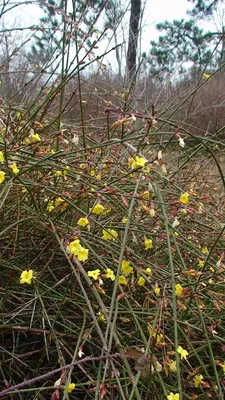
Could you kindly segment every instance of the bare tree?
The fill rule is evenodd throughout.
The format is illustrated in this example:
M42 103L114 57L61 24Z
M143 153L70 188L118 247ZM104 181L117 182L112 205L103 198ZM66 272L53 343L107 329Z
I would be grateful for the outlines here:
M14 100L20 102L33 96L36 89L37 92L43 83L41 72L35 66L34 61L30 62L28 58L27 51L29 48L28 44L33 33L25 36L24 32L25 28L18 26L16 20L12 24L11 26L7 25L7 29L3 17L0 23L0 97L7 101L9 98ZM39 88L37 85L37 78L39 81Z

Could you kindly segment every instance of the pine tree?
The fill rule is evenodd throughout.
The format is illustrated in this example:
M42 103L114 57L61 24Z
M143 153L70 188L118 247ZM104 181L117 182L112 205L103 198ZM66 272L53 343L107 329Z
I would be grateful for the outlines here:
M154 77L162 78L165 73L171 74L175 71L182 73L187 69L193 69L201 74L204 69L213 70L222 64L225 60L225 48L224 27L218 32L206 32L198 26L199 22L205 19L212 18L213 14L222 0L192 0L195 6L192 10L187 13L192 17L188 20L183 19L170 22L166 21L162 23L157 24L157 29L164 34L156 41L151 41L151 48L148 60L150 67L150 71Z

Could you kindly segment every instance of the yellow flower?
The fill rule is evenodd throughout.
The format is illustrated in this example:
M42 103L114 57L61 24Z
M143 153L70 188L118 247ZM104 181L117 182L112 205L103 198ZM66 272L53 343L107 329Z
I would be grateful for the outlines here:
M119 277L118 283L121 285L127 285L128 283L128 282L125 276L121 275Z
M91 277L95 280L97 280L100 274L100 269L95 269L97 270L88 271L88 273L87 273L89 277Z
M182 295L183 289L182 285L178 283L178 284L175 285L175 293L177 297L178 295L178 297Z
M146 191L142 193L141 196L143 199L149 199L151 197L151 193L148 191Z
M65 170L63 170L63 174L65 177L70 169L69 165L68 167L67 165Z
M133 267L130 266L130 261L126 260L123 260L122 262L121 269L122 273L126 275L128 275L133 272Z
M19 172L19 170L16 164L17 163L12 163L14 164L10 165L10 167L12 170L14 174L18 174Z
M1 150L0 152L0 161L1 163L4 162L5 159L4 158L3 152Z
M55 208L53 204L54 204L53 201L49 201L47 207L47 211L50 212L53 210L55 209L53 208Z
M85 247L80 246L80 247L77 252L77 257L79 261L85 262L88 258L89 249L83 248Z
M152 275L152 271L150 267L149 267L144 270L146 271L144 271L147 276L148 276Z
M22 114L19 112L18 113L17 111L16 116L19 121L22 119Z
M144 286L145 284L145 279L141 276L140 276L137 283L139 287L140 286Z
M203 254L208 255L209 253L209 251L207 247L205 245L204 248L203 246L201 250Z
M32 133L31 136L32 140L35 142L40 142L41 140L40 136L38 135L40 134L35 133L37 134Z
M93 176L91 177L95 176L96 172L94 169L90 171L90 176Z
M30 144L31 142L32 141L28 138L25 138L24 140L25 144Z
M33 276L33 270L26 270L22 272L20 276L20 284L25 284L23 283L31 284L31 283Z
M180 393L173 394L175 393L169 392L171 393L167 396L167 400L179 400L180 399L179 394Z
M201 268L203 268L205 264L205 261L204 260L200 260L199 258L198 266Z
M105 276L107 278L112 280L113 282L115 279L115 275L113 271L111 269L107 268L106 272L107 270L107 272Z
M146 159L142 157L136 156L135 159L134 163L135 163L134 169L135 168L140 167L144 167L147 161Z
M91 208L91 212L97 215L100 215L104 210L105 209L103 205L99 204L96 204L93 208L92 210Z
M189 203L189 196L188 192L183 193L180 197L180 201L181 203L186 205L187 204Z
M157 345L161 343L164 339L164 335L163 334L156 331L154 331L152 335L153 338L155 338L156 342Z
M123 218L121 222L124 223L126 223L128 220L128 218L124 217Z
M102 239L106 240L110 240L114 241L118 236L118 234L115 230L111 229L106 229L108 230L102 230L102 235L103 233Z
M69 383L67 387L67 392L70 393L75 389L75 384L73 383Z
M201 375L197 375L193 378L194 384L194 385L197 389L201 384L203 380L203 376L200 374Z
M174 360L172 360L169 365L169 370L172 372L176 372L177 370L176 361Z
M80 218L77 223L77 225L81 226L82 227L86 227L89 223L88 218L86 217L82 217L84 218Z
M5 178L5 172L1 171L0 172L0 184L4 182Z
M150 239L145 239L144 243L145 245L145 250L151 249L153 246L152 240Z
M67 251L71 254L77 256L78 260L83 262L87 260L88 258L88 256L89 250L81 246L80 243L79 239L76 239L72 242L71 242L67 248Z
M142 157L136 156L134 160L133 158L131 161L131 168L134 169L141 167L144 167L147 161L146 159Z
M61 197L57 197L55 200L55 207L56 207L63 203L64 201Z
M97 314L98 315L98 319L103 322L106 322L106 318L104 314L103 313L99 311Z
M70 254L74 255L78 255L79 252L81 247L83 247L80 244L80 240L78 239L76 239L72 242L71 242L67 248L69 250Z
M157 295L161 294L160 293L160 288L156 285L154 289L154 291L156 294Z
M61 170L57 170L56 172L55 170L55 176L59 176L57 177L62 176L62 171Z
M204 73L203 76L206 80L210 80L211 76L211 74Z
M184 359L186 360L189 353L184 349L180 346L178 346L177 351L179 355L180 353L181 359L181 360Z

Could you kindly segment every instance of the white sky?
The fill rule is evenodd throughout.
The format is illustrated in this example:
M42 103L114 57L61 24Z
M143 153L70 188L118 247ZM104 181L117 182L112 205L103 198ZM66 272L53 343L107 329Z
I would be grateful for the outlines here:
M149 26L153 26L157 23L166 20L166 19L171 20L179 18L185 17L186 10L192 8L193 4L186 0L146 0L146 5L145 14L144 18ZM26 5L22 4L20 9L20 13L23 20L27 22L31 21L37 23L37 16L39 13L39 7L34 5L30 6L31 5ZM145 1L142 0L143 5ZM126 0L123 2L126 3Z
M187 9L191 8L192 3L188 2L188 0L146 0L146 4L143 21L144 26L142 31L143 43L143 51L148 51L150 40L155 40L158 36L158 32L155 28L156 23L161 22L167 19L171 21L174 19L179 19L185 17ZM7 21L12 21L16 20L20 26L28 26L34 24L38 24L38 21L42 14L38 5L24 5L24 2L20 7L15 8L13 12L6 14ZM129 13L127 13L127 23L129 20ZM145 0L142 0L142 6L145 2ZM125 5L128 1L123 0ZM21 0L17 0L18 3Z
M143 51L147 51L149 47L145 48L145 42L147 47L150 41L151 40L156 40L159 34L155 27L155 25L160 22L167 20L171 21L175 19L179 19L187 17L186 12L189 9L194 5L186 0L146 0L146 8L144 16L144 19L146 26L144 29L143 36L144 43L143 44Z
M156 23L162 22L166 20L171 21L175 19L186 18L190 18L186 14L186 10L193 8L193 3L187 0L146 0L146 6L143 19L143 21L141 52L144 52L148 53L150 49L150 40L157 40L159 33L155 27ZM21 4L21 6L17 7L11 14L7 16L7 21L13 22L16 17L19 26L27 26L39 23L39 19L42 14L38 5L27 5ZM96 55L101 55L108 43L106 39L100 44L100 48L96 51ZM126 15L124 24L126 33L125 36L127 40L128 37L129 12ZM103 62L110 63L113 68L114 66L115 55L112 54ZM119 36L118 41L119 43L123 41L121 36ZM126 5L128 0L122 0ZM114 47L114 42L112 42L110 47ZM113 35L109 31L109 36ZM23 0L16 0L19 1L23 2ZM145 2L142 0L142 4Z
M194 5L187 0L146 0L146 6L144 16L144 20L148 27L148 33L149 35L149 27L152 34L155 35L156 31L154 27L156 23L161 22L167 19L172 21L174 19L178 19L186 16L186 10L190 9ZM22 19L28 23L32 21L32 22L37 23L37 16L39 13L39 7L34 5L31 6L27 5L21 5L21 13ZM145 1L142 0L143 5ZM123 2L126 3L126 0ZM26 13L23 12L26 10Z

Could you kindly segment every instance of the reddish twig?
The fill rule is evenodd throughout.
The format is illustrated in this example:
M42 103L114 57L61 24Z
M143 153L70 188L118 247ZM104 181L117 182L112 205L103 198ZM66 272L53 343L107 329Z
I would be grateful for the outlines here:
M0 398L3 398L7 393L12 392L33 384L40 381L41 380L48 378L51 376L61 372L67 369L87 362L100 361L105 360L109 358L111 359L120 358L134 358L134 357L130 355L114 354L112 355L108 355L96 357L85 357L85 358L56 369L47 373L31 379L20 383L10 387L0 392Z

